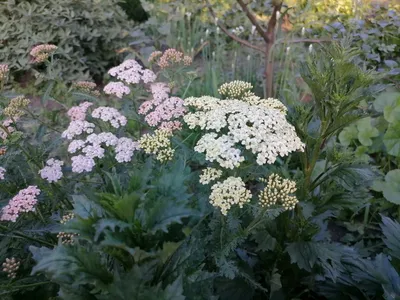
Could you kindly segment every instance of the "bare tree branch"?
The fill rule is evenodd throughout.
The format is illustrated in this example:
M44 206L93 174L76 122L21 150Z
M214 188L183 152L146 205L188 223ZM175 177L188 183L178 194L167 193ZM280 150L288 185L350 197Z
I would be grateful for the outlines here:
M246 4L242 1L244 0L237 0L242 9L246 14L248 18L255 27L258 33L259 33L266 43L268 43L269 42L268 37L266 33L261 26L254 15L251 13L247 6L249 4Z
M259 47L254 45L247 41L242 39L230 32L229 31L229 30L218 21L219 22L216 22L219 28L227 35L234 40L250 48L254 49L263 53L265 53L265 50ZM207 0L205 0L205 1L210 12L215 21L217 21L217 18L215 14L209 1Z

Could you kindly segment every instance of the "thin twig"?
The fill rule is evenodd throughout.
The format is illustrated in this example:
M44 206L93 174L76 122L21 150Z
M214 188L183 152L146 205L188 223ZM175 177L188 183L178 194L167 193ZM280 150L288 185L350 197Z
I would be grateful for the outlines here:
M266 32L261 26L254 15L252 14L245 3L241 0L237 0L242 9L246 14L251 23L254 25L257 31L262 37L267 44L269 41L269 39Z
M226 27L222 25L219 21L217 23L217 18L215 13L212 8L212 7L208 0L205 0L205 1L210 12L216 23L223 32L231 38L239 43L240 43L250 48L254 49L263 53L265 53L264 49L254 45L247 41L242 39L235 35L230 32L229 31Z

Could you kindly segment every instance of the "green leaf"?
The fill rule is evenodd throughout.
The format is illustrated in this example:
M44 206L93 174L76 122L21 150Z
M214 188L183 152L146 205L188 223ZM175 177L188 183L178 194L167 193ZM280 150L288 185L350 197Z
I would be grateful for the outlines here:
M358 136L357 134L358 139L362 145L367 146L371 146L373 142L371 138L379 136L379 132L376 128L371 125L371 121L372 121L371 117L367 117L357 121L356 125L358 130Z
M400 96L400 93L396 92L384 92L379 95L374 102L374 108L379 112L384 112L385 107L390 106L391 106L397 101Z
M400 224L397 222L389 218L382 215L382 224L380 225L384 236L383 240L386 245L390 251L390 254L398 259L400 259Z
M72 195L72 198L74 202L74 211L75 215L79 216L84 219L92 217L96 218L104 215L104 211L103 211L102 207L92 201L88 200L86 196L82 195Z
M94 237L94 241L97 241L99 237L104 231L104 230L109 229L113 232L115 232L116 228L119 228L121 230L131 227L131 225L122 221L114 219L100 219L97 223L92 226L96 229Z
M90 249L81 248L76 246L67 246L59 245L53 249L49 249L44 247L38 248L31 245L29 248L37 264L32 268L32 274L36 274L41 272L45 273L47 277L55 283L64 284L68 286L79 288L87 284L94 286L99 290L105 290L107 285L112 282L113 278L112 274L102 265L100 254Z
M356 125L353 124L343 129L340 133L338 137L340 142L343 146L348 146L350 145L352 141L356 139L358 134L358 130L356 126Z
M396 122L398 123L392 124L390 125L383 138L384 146L385 144L388 153L394 156L399 157L400 157L400 122Z
M376 191L382 192L385 199L395 204L396 204L400 205L400 169L396 169L388 172L385 177L385 181L376 180L373 184L372 189Z
M387 105L384 109L384 117L387 122L392 123L393 123L400 120L400 96L394 105L388 106Z

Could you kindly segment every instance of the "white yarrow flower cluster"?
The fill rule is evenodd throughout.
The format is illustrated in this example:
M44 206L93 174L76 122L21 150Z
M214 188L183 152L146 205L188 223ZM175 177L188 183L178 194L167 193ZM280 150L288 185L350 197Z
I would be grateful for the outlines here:
M274 109L268 108L263 105L252 105L244 101L238 100L221 100L216 103L215 98L203 99L203 101L208 101L211 103L202 103L205 109L197 108L196 111L188 113L184 116L184 120L191 129L198 127L204 130L214 131L211 133L207 133L200 139L194 151L206 153L206 159L210 161L216 160L222 167L229 168L237 167L243 159L239 146L241 146L250 151L257 157L257 163L260 165L274 163L278 156L283 157L294 151L303 151L304 145L297 136L294 127L286 121L285 115ZM185 103L190 107L195 100L191 99ZM222 130L224 134L218 135ZM198 106L198 102L194 104Z
M271 174L267 180L260 180L267 184L263 190L259 195L259 200L262 207L267 207L278 204L283 206L286 210L290 210L294 208L298 202L296 196L294 195L297 189L295 182L287 179L284 179L277 174Z
M128 59L122 63L118 66L111 68L108 72L111 76L115 77L129 84L138 84L141 80L145 83L150 83L156 81L156 76L153 71L148 69L144 69L139 63L132 59Z
M99 107L92 111L92 117L100 119L106 122L110 122L111 125L115 128L119 128L120 126L124 126L128 123L126 117L119 113L117 109L109 107Z
M204 185L209 184L210 182L215 180L221 177L223 173L222 171L215 168L212 168L208 167L202 171L202 175L201 173L199 182Z
M127 162L131 161L134 151L140 149L139 144L138 142L134 142L134 141L128 138L120 138L117 143L116 148L115 146L116 155L115 157L117 161L121 163L123 162Z
M212 191L209 198L210 202L214 207L218 207L223 215L227 215L228 210L230 209L232 205L239 205L240 208L242 208L244 204L250 202L252 196L249 190L246 189L245 184L241 178L233 177L229 177L222 182L218 182L211 187Z
M63 175L62 171L62 167L65 163L62 161L51 158L52 159L47 160L46 165L46 167L45 167L39 171L41 178L47 180L49 183L56 182L61 179Z

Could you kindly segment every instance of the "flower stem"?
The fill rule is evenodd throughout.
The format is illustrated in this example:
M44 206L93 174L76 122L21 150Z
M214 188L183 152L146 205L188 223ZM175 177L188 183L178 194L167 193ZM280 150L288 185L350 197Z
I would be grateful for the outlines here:
M54 245L46 241L32 237L26 235L19 231L13 231L13 233L17 236L33 241L34 241L47 246L53 247ZM9 228L3 225L0 225L0 229L10 231Z

